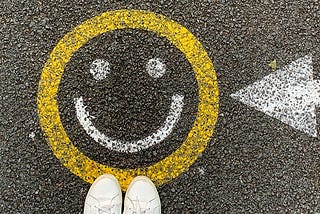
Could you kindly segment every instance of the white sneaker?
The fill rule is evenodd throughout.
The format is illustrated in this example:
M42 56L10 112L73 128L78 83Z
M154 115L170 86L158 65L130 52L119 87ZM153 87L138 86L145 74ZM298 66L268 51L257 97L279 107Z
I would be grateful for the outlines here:
M118 180L114 176L109 174L104 174L106 175L102 175L96 179L90 188L86 197L84 208L84 214L121 214L122 204L122 194L120 186Z
M161 214L161 205L160 198L159 196L156 188L152 181L148 178L144 176L138 176L133 179L129 186L125 196L124 207L124 214Z

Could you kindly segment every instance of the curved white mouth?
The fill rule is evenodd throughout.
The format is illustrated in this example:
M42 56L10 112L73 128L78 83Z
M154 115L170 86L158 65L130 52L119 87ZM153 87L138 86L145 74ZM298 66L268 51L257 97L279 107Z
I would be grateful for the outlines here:
M143 139L135 141L125 141L111 138L100 132L92 123L91 118L93 118L86 109L86 107L83 102L83 97L75 98L75 105L77 117L80 123L88 135L101 145L111 150L114 150L120 152L134 153L148 148L152 146L161 142L170 135L176 123L179 119L183 108L184 102L184 96L176 94L172 96L172 100L169 113L165 120L164 124L152 134L148 136Z

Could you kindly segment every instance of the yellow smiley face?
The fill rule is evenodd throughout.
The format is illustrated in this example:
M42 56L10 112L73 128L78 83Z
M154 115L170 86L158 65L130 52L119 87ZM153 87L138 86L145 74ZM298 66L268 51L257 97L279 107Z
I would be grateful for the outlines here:
M103 13L84 22L65 35L58 43L52 51L48 60L45 65L40 79L38 93L38 110L40 121L40 125L55 155L62 163L66 167L73 173L81 178L85 181L92 183L99 175L107 173L115 175L119 180L122 190L126 190L131 180L138 175L145 175L152 179L156 185L161 185L169 181L178 176L189 168L206 147L213 133L218 116L219 98L217 79L212 62L200 43L186 28L175 22L161 15L146 11L136 10L117 10ZM184 54L186 58L190 63L194 71L198 86L199 100L197 116L192 128L185 140L177 150L165 158L149 166L143 168L127 169L121 169L101 164L85 155L75 147L69 138L61 122L58 106L57 97L60 81L66 65L74 53L91 39L102 34L124 28L139 29L153 32L167 39Z

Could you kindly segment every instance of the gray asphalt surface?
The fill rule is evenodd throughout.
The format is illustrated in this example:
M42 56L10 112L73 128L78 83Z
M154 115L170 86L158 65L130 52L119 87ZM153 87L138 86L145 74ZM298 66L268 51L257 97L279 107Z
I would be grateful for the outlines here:
M84 21L103 12L118 9L142 9L162 14L178 22L190 30L200 41L214 63L218 78L220 97L219 116L214 135L205 151L186 173L158 188L162 202L163 213L320 213L320 140L306 135L260 112L246 106L230 98L230 94L256 81L273 72L267 64L277 59L277 67L281 67L306 54L313 55L315 78L320 79L320 4L317 0L309 1L229 1L225 0L179 1L20 1L1 0L0 5L0 90L0 213L81 213L86 193L90 186L63 166L53 154L39 126L37 107L37 96L38 84L43 67L55 45L65 34ZM58 94L59 108L63 124L75 145L88 156L103 163L125 168L130 167L147 166L163 158L175 150L191 128L197 106L197 86L194 75L186 59L166 40L147 32L135 30L125 30L97 37L80 49L67 65ZM93 144L85 144L91 140L77 123L72 99L82 95L97 118L97 126L114 137L132 140L155 129L166 116L171 100L167 98L177 91L186 94L186 107L175 130L178 134L172 135L164 142L136 155L130 155L112 152ZM87 71L91 61L99 57L109 58L115 71L123 71L114 74L112 85L96 84ZM143 71L143 64L151 55L164 59L170 71L162 80L152 81ZM318 108L317 115L320 123L320 112ZM80 76L79 69L84 72Z

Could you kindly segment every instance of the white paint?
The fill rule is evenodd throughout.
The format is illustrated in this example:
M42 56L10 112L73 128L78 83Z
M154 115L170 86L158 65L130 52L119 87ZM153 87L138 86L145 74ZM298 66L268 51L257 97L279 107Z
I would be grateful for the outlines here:
M35 138L35 134L36 133L32 132L29 134L29 138L34 139Z
M285 123L305 133L314 137L317 137L316 107L320 105L320 80L313 80L313 73L312 56L306 56L298 59L285 67L280 69L247 87L231 95L231 97L259 110L272 117L276 118Z
M95 59L91 64L90 68L90 72L93 76L94 79L98 80L102 80L106 78L106 77L110 72L110 66L109 62L102 59Z
M122 152L133 153L150 147L161 142L170 135L176 123L179 119L183 108L184 102L184 96L178 95L173 95L170 110L168 115L164 123L160 128L150 135L143 139L135 141L124 141L111 138L100 132L93 124L91 120L93 118L86 109L86 107L83 102L83 98L81 97L75 99L75 105L77 117L80 123L88 135L101 145L111 150Z
M199 167L198 169L199 173L201 176L205 175L205 171L204 167Z
M154 78L158 78L162 77L165 73L166 71L166 67L164 63L163 64L159 58L153 58L149 60L146 65L146 70L150 76Z

